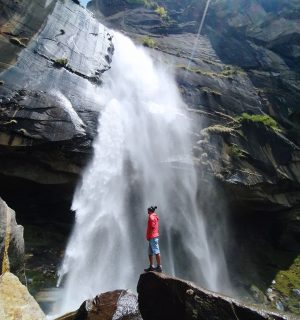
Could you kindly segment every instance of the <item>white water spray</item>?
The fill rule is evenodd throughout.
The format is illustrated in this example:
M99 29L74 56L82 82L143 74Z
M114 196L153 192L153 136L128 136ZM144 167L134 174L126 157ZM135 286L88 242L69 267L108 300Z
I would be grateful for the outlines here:
M218 290L222 284L226 286L226 269L222 260L212 253L208 240L202 215L198 207L196 198L198 186L197 177L192 159L189 118L185 115L184 106L174 80L165 70L158 68L142 48L137 48L128 38L116 33L114 39L115 51L111 70L105 74L105 85L99 98L99 105L103 106L99 123L98 136L94 144L94 157L84 174L82 184L77 188L72 207L76 212L76 220L75 227L67 248L65 257L60 273L68 276L64 288L61 313L78 307L85 299L105 291L120 288L129 288L135 290L139 275L148 264L147 255L147 243L145 237L147 218L146 208L152 205L157 205L160 218L161 247L164 272L194 281L214 290Z

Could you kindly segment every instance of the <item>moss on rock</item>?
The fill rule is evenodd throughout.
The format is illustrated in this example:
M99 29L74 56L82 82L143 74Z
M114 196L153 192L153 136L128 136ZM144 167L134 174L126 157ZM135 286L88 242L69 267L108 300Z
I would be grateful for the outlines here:
M286 270L282 270L278 272L275 278L274 289L279 293L282 298L284 302L285 307L290 311L297 314L300 314L300 254L294 261L290 268Z

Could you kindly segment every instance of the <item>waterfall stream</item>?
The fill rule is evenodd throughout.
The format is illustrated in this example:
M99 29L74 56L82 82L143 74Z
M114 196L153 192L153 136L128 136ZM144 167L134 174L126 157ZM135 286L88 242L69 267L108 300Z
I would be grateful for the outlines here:
M127 288L135 290L138 278L148 264L145 234L147 221L147 207L157 204L160 218L160 240L163 268L166 273L194 281L212 290L219 290L221 278L223 287L227 280L226 267L222 257L214 253L209 243L209 236L206 231L204 218L197 204L197 191L199 187L193 161L190 133L190 120L186 112L174 79L170 72L159 66L149 57L144 48L135 46L132 41L120 34L115 33L114 38L115 51L111 70L105 73L102 94L98 96L101 109L97 137L94 142L94 156L84 173L82 182L78 187L74 197L72 208L76 213L76 223L67 247L65 256L60 272L60 279L65 275L63 299L60 312L76 309L85 299L105 291L120 288Z

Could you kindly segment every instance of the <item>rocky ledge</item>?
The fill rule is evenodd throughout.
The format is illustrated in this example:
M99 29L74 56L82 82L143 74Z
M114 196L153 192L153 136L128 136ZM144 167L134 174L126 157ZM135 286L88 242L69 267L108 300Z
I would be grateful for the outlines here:
M271 320L297 319L295 317L274 312L262 309L252 305L247 305L232 298L203 289L190 282L175 278L162 274L151 272L140 275L137 289L139 296L138 298L140 311L144 320L190 320L194 319L201 320L260 320L266 319Z

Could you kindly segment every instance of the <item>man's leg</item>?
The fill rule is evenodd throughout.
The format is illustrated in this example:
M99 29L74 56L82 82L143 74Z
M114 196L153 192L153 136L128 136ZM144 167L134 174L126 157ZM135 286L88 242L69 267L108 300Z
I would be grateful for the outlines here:
M146 272L153 271L155 270L154 263L154 259L153 255L154 255L151 245L151 242L149 240L148 254L149 260L149 264L150 264L149 268L143 270Z
M155 256L156 258L157 266L161 266L161 258L160 254L156 254ZM153 260L153 255L152 257L152 262Z
M149 255L149 265L152 266L154 265L154 262L153 255Z

